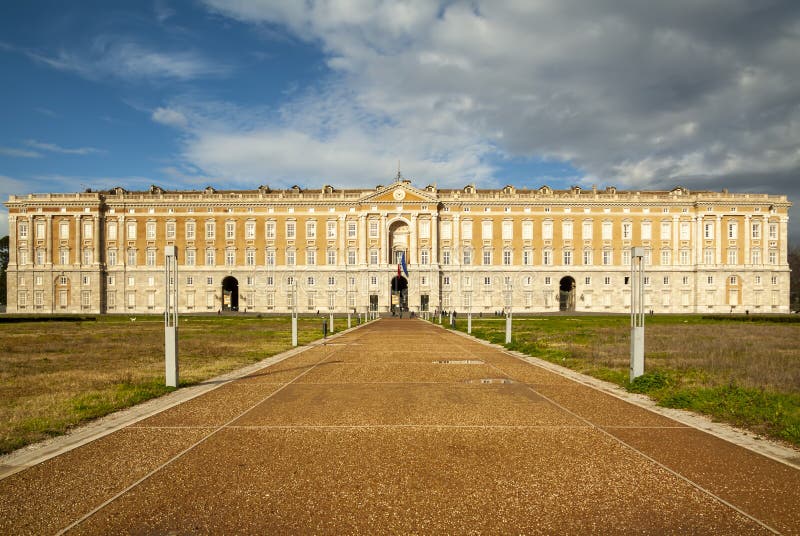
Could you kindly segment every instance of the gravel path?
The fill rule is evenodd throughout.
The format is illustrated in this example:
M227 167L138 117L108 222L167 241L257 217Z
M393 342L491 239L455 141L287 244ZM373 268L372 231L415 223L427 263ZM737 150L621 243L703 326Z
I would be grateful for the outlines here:
M800 470L519 359L497 349L418 320L383 319L347 333L110 434L0 480L0 534L99 534L122 533L151 534L307 534L441 533L536 534L800 534Z

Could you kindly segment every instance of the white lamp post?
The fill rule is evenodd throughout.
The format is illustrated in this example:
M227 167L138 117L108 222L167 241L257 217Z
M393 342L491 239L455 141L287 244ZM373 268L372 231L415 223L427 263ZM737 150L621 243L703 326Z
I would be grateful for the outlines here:
M178 279L177 256L177 249L175 245L165 246L165 311L164 315L165 325L165 373L166 385L172 387L178 387L178 298L177 285Z
M511 342L512 328L512 312L513 288L510 276L507 281L506 302L506 312L507 310L506 322L505 343L508 344Z
M292 336L292 346L294 347L298 346L297 319L298 315L297 306L297 285L296 280L293 276L291 289L292 295L292 310L291 314Z
M633 247L631 251L631 342L630 365L630 382L644 373L644 287L643 283L644 273L644 247Z

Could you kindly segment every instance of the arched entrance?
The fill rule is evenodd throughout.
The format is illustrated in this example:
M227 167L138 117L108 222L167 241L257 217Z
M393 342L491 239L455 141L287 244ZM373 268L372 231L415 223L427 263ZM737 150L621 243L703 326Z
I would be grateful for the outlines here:
M408 281L402 276L396 276L392 278L390 285L391 295L391 309L393 312L398 311L408 311Z
M232 276L228 276L223 279L222 284L222 310L227 311L238 311L239 305L239 301L238 280Z
M576 303L575 296L575 288L576 286L575 279L570 276L565 276L560 281L559 304L559 311L574 311Z

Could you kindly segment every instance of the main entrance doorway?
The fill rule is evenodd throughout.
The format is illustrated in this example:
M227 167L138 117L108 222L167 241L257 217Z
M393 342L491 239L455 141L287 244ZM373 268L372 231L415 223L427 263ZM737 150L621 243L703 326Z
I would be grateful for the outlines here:
M570 276L565 276L560 281L559 304L559 311L574 311L576 306L575 299L575 288L576 284L574 279Z
M238 281L235 277L229 276L223 279L222 284L222 310L227 311L238 311L239 305L239 300Z
M391 281L391 309L393 312L398 311L408 311L408 282L403 276L394 276Z

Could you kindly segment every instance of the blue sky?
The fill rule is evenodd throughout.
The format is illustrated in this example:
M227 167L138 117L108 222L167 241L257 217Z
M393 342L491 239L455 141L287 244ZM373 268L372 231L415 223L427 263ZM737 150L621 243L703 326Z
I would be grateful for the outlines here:
M167 188L254 188L261 184L355 187L388 183L400 168L417 185L498 187L503 185L567 187L571 184L666 189L679 184L689 188L795 194L800 193L800 31L798 2L686 0L650 5L632 0L445 1L338 0L295 2L255 0L52 2L33 0L0 4L0 114L0 195L122 187L141 190L154 183ZM0 235L7 232L6 212L1 212Z

